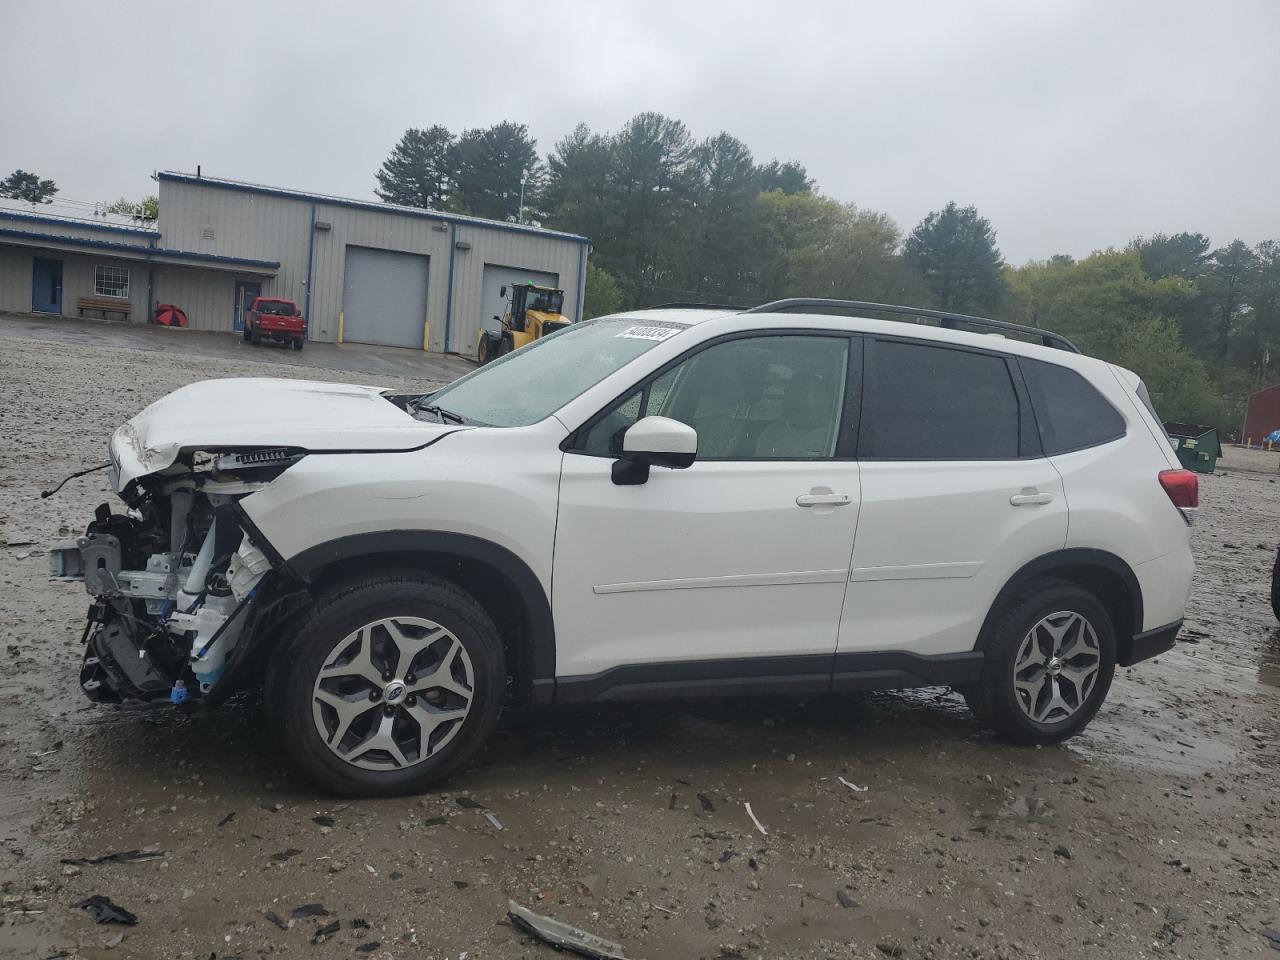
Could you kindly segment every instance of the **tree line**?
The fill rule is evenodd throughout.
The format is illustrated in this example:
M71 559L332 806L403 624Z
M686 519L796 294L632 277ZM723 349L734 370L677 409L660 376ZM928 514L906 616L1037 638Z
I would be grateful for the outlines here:
M1050 329L1074 340L1084 351L1133 369L1143 377L1162 416L1237 429L1247 393L1278 378L1272 367L1272 352L1280 359L1280 241L1269 240L1252 247L1238 239L1218 248L1201 232L1138 236L1121 249L1107 247L1079 260L1064 254L1014 267L1004 261L993 225L972 207L947 202L905 234L889 215L825 196L796 159L757 161L747 145L725 131L699 140L678 120L650 112L637 115L615 132L596 131L581 123L543 157L524 124L508 122L455 135L442 126L407 130L377 174L377 195L389 202L536 224L590 236L593 248L587 278L586 316L673 301L748 305L788 296L815 296L902 303L999 317Z

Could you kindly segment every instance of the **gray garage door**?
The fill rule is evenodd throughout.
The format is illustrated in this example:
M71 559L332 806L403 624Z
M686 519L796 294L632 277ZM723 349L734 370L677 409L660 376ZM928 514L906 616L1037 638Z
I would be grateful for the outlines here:
M427 308L428 256L352 246L346 248L343 302L343 341L407 347L422 349Z
M505 314L507 300L499 293L503 286L509 287L516 283L527 283L532 282L538 285L555 287L559 286L558 275L486 264L484 268L483 281L482 318L485 329L494 330L498 329L498 323L492 318L496 315L500 317ZM473 348L479 330L472 330L470 343Z

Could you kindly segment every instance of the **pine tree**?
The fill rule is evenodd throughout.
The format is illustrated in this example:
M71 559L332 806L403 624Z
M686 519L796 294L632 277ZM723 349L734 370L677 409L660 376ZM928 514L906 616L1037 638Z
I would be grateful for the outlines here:
M444 126L436 125L426 129L411 128L407 130L376 174L379 185L375 192L383 201L400 205L433 209L446 208L456 172L456 138Z
M1004 288L1002 274L1003 258L996 244L996 234L990 222L979 215L974 206L962 207L951 201L940 211L933 211L918 224L904 243L903 254L908 263L919 271L938 306L944 309L965 312L991 310L997 306Z

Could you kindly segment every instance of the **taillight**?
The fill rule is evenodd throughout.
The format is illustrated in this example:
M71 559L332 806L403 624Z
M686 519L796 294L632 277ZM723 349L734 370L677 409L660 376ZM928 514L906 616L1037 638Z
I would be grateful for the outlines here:
M1173 504L1180 512L1187 523L1192 523L1198 510L1198 476L1194 471L1183 469L1170 469L1159 472L1159 482Z

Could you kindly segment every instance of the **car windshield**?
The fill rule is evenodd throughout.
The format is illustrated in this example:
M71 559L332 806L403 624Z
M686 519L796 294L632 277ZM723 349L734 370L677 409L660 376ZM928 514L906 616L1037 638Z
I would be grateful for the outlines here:
M291 316L296 313L296 306L290 302L262 300L258 302L257 312L268 315Z
M463 417L465 422L488 426L512 427L525 426L543 420L591 387L657 345L684 329L685 325L659 321L639 321L633 318L610 317L574 324L538 340L479 369L430 396L424 403Z

